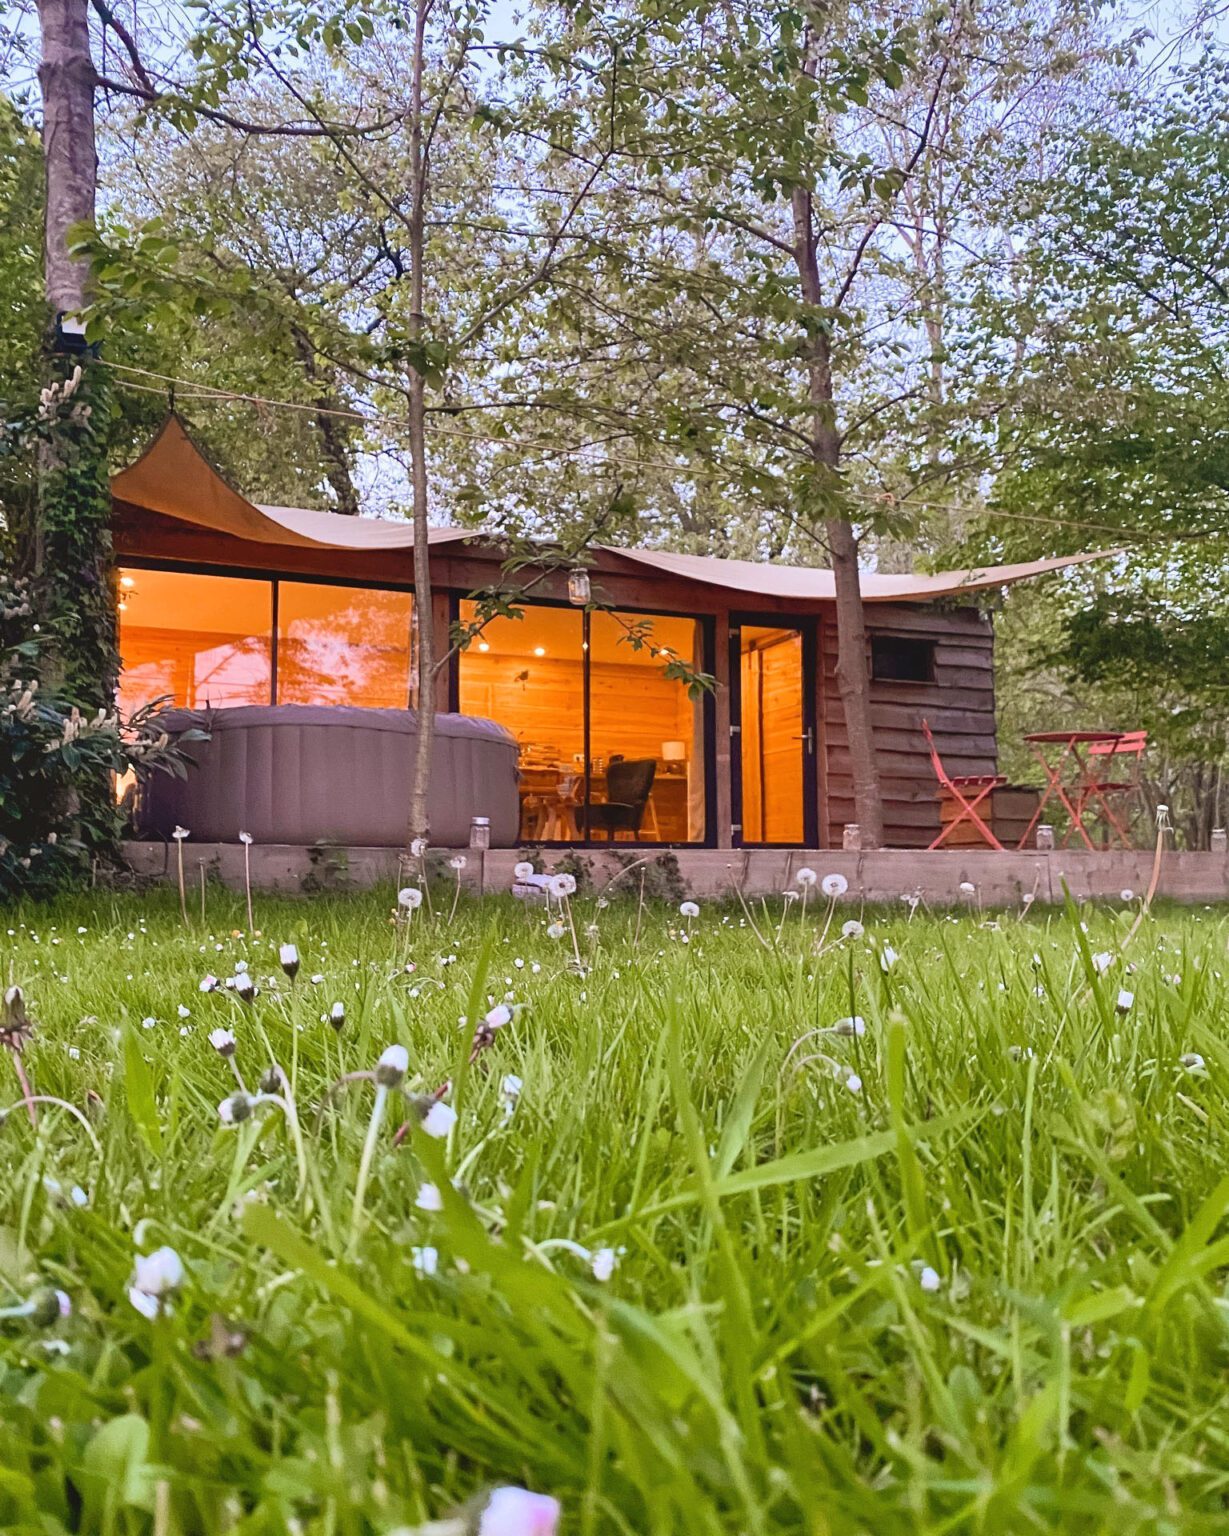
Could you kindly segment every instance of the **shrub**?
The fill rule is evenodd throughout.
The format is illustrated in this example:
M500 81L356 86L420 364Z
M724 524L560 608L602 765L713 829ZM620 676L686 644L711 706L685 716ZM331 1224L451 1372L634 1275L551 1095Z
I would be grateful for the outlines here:
M83 877L94 858L113 856L126 816L111 789L112 777L132 771L138 779L154 770L185 774L188 760L179 743L203 739L204 732L187 732L175 742L159 726L159 701L123 721L117 712L98 711L89 718L40 681L47 637L34 622L28 582L0 572L0 901L23 894L46 896Z

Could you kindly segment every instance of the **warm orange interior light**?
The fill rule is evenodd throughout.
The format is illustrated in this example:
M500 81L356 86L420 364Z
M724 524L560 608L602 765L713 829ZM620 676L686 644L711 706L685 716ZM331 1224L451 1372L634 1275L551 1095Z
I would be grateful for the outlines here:
M528 604L521 619L494 618L485 628L484 641L460 655L459 701L462 712L495 719L512 731L521 746L522 837L570 841L582 837L585 799L584 716L585 645L582 616L578 612ZM665 677L664 656L697 656L699 625L689 618L653 617L651 642L636 648L630 643L629 626L642 623L640 616L593 612L590 617L589 685L590 741L589 795L591 804L605 801L611 761L653 762L654 780L639 835L647 839L684 842L703 838L702 704L689 698L685 684ZM464 602L460 616L468 623L477 610Z
M120 612L119 639L123 666L119 694L121 707L127 712L168 694L177 705L199 708L270 702L272 685L272 587L268 581L156 570L120 571L120 586L133 595L117 604Z
M403 708L409 705L412 603L410 593L299 582L281 581L278 591L278 703L333 704Z

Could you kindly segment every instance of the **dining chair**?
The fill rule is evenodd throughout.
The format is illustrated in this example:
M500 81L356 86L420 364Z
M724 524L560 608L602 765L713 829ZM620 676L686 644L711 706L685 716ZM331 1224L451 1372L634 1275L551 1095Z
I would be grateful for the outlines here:
M609 763L607 770L607 798L605 802L592 803L589 808L590 830L604 832L613 841L620 832L628 833L634 838L639 836L656 773L656 759L630 760L620 759Z
M1148 743L1148 733L1145 729L1125 732L1115 739L1088 745L1088 768L1076 787L1076 808L1081 817L1092 802L1096 802L1110 827L1125 847L1132 846L1125 827L1115 814L1110 799L1116 797L1120 799L1139 791L1142 768L1142 757ZM1129 777L1113 778L1117 762L1125 762L1129 768Z
M960 806L959 813L947 825L942 827L939 834L929 846L929 850L934 850L944 843L961 823L967 820L972 821L987 844L997 851L1004 851L1002 844L977 809L996 789L1007 784L1007 777L1000 775L948 775L939 755L927 720L923 719L921 725L927 744L933 770L940 785Z

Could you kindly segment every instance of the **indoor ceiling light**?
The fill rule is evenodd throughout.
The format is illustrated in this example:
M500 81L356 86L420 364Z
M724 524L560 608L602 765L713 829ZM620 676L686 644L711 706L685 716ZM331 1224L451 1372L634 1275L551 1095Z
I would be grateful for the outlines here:
M536 657L544 657L546 654L546 648L542 646L535 646L533 653Z

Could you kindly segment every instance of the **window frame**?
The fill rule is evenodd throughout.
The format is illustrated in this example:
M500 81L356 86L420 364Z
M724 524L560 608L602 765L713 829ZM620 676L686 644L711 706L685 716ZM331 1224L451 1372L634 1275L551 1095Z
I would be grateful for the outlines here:
M131 569L254 580L270 584L272 618L270 704L277 704L278 672L279 586L284 582L321 586L405 593L417 600L412 582L379 582L349 577L332 577L323 581L317 573L286 572L213 562L178 561L117 553L116 565ZM695 841L638 840L633 846L646 849L696 849L717 847L716 691L706 690L702 700L701 740L705 810L703 839ZM603 603L597 610L642 617L689 620L699 626L702 671L715 675L717 616L627 603ZM591 758L590 619L593 606L580 608L564 599L534 597L524 605L567 609L582 615L583 748L586 762ZM449 710L459 713L460 666L464 652L457 650L450 658L446 678ZM435 594L446 598L450 625L459 620L461 602L472 599L472 593L449 587ZM540 846L562 849L609 849L615 845L587 836L572 842L554 841ZM588 831L588 782L586 777L585 826Z
M872 683L918 687L934 686L936 679L936 660L937 642L933 636L907 632L887 631L871 631L869 636L870 654L870 679ZM883 643L914 646L924 648L927 659L926 675L921 677L886 676L878 672L876 665L876 647Z

